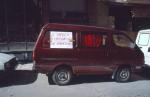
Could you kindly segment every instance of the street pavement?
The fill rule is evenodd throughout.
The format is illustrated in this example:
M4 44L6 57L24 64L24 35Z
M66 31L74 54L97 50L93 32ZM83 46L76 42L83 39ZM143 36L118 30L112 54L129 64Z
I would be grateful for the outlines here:
M131 82L123 83L118 83L110 79L110 77L106 76L85 76L75 77L70 85L63 86L53 85L49 84L48 81L47 76L44 74L38 73L38 75L35 71L31 71L32 63L24 65L20 65L17 70L17 71L9 73L8 74L3 77L5 78L0 79L0 97L150 97L150 73L149 69L144 72L138 74L134 74L132 77L132 81Z

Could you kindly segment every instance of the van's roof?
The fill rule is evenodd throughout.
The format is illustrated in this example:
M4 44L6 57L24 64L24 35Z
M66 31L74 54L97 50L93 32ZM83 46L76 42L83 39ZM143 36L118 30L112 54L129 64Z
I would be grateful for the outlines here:
M138 31L140 32L146 32L150 33L150 29L145 29L143 30Z
M53 30L59 29L57 30L61 29L62 31L62 29L66 30L81 31L97 31L112 32L123 32L125 31L121 31L115 30L111 28L100 27L94 26L82 25L68 24L53 23L49 23L45 25L44 24L43 29L55 29Z

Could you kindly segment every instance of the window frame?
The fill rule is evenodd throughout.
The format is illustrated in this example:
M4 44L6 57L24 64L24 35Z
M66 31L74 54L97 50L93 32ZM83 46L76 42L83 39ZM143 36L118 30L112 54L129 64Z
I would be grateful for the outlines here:
M79 34L80 40L78 40L79 42L79 47L82 48L94 49L106 47L106 46L110 44L108 44L108 39L109 35L106 33L102 32L88 31L83 32L85 31L81 31ZM82 39L83 41L82 35L86 35L87 34L95 34L93 36L99 35L100 36L102 37L102 46L101 46L96 47L95 43L96 44L95 42L93 47L87 47L89 46L86 47L82 45ZM106 36L105 43L105 45L103 45L103 40L104 36ZM94 40L96 40L95 37L94 38Z

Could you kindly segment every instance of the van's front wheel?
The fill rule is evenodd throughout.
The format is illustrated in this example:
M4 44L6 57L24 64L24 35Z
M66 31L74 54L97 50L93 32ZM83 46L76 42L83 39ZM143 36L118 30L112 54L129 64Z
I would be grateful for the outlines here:
M59 68L57 69L56 69L52 75L52 79L55 84L60 85L64 85L68 84L71 80L72 76L72 71L70 69L66 68Z
M126 82L130 80L131 75L131 71L129 67L122 67L118 69L116 73L115 80L118 82Z

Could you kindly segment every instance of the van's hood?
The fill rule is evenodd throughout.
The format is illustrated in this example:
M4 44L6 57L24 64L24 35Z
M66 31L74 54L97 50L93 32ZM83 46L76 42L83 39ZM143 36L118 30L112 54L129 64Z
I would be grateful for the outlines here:
M0 65L2 65L12 59L16 57L15 56L2 53L0 53Z

